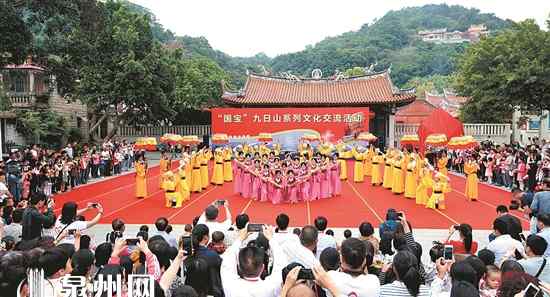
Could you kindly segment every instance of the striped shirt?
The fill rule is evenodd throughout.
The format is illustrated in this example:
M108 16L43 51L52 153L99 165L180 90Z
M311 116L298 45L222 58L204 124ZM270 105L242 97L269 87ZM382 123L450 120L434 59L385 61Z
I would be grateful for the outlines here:
M380 291L380 297L412 297L404 283L400 281L395 281L392 283L381 286ZM416 297L427 297L431 296L431 292L430 288L422 284L419 289L419 293Z

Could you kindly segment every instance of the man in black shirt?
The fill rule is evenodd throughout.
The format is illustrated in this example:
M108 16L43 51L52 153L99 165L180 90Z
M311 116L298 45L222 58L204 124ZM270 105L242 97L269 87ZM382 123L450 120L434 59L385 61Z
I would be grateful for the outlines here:
M521 241L520 233L522 232L522 226L520 221L517 217L512 215L508 212L508 208L504 205L498 205L496 211L498 216L502 221L506 222L508 233L512 238ZM492 236L488 236L490 240L493 240Z
M8 188L15 200L17 203L20 199L22 189L21 172L21 166L19 158L19 152L11 152L9 159L6 163L7 181Z
M48 206L47 197L42 193L34 193L30 200L30 206L26 208L23 214L22 225L22 240L30 240L38 238L42 235L42 229L44 225L53 225L55 218L52 208L53 208L53 200Z

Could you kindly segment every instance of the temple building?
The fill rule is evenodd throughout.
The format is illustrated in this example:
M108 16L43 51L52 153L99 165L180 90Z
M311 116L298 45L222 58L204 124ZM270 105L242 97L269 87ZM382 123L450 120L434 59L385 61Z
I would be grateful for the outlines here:
M370 132L379 137L380 145L389 146L395 145L395 114L399 108L416 100L415 89L399 89L392 82L389 70L353 77L346 77L340 74L327 78L323 78L319 70L314 70L310 79L287 74L283 76L262 75L249 73L244 87L239 91L231 91L224 88L222 99L227 106L235 108L279 108L283 107L320 108L330 108L334 107L345 108L368 107L369 111L368 128Z
M421 97L412 103L399 109L396 114L396 122L404 124L419 124L437 108L441 108L446 111L454 117L458 119L460 107L470 98L467 97L459 96L451 90L443 90L443 94L431 93L426 91L423 97Z

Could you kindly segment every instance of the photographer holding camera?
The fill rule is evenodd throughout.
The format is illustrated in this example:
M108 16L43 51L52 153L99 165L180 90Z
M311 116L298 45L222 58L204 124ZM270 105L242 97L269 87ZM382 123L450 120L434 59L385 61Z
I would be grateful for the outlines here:
M472 240L472 227L468 224L462 224L458 225L454 225L449 228L449 235L446 240L444 244L447 245L453 245L454 253L459 254L469 255L473 255L477 252L478 246L477 242ZM459 236L459 240L451 240L452 236L458 232Z

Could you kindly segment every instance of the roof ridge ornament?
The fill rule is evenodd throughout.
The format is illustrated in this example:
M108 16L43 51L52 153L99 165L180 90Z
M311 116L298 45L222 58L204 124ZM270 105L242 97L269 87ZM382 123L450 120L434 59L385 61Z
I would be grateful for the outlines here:
M314 79L321 79L322 77L322 73L321 69L317 68L312 71L311 76Z
M372 63L368 66L370 67L365 67L364 70L366 74L373 74L375 71L374 70L378 63L376 62L374 63Z
M337 68L335 71L334 79L335 81L339 81L339 80L347 78L347 76L342 72L340 72Z

